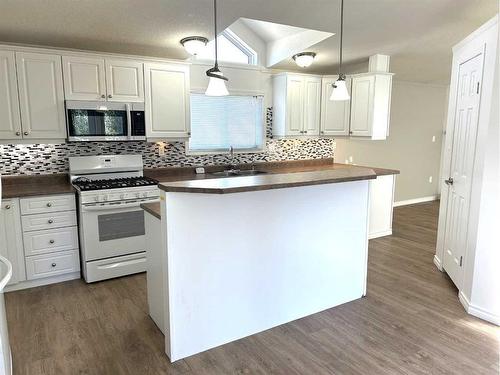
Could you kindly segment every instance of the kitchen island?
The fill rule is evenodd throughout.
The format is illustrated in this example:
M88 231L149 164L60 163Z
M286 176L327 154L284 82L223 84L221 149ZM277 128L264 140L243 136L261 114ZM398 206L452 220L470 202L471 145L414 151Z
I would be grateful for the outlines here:
M289 173L277 173L243 177L188 180L161 183L161 213L150 207L148 220L153 221L162 235L155 243L159 257L155 262L163 277L148 289L148 298L161 303L163 308L155 320L165 335L165 353L174 361L276 326L362 297L366 290L369 207L369 182L378 176L371 168L345 167L340 168Z

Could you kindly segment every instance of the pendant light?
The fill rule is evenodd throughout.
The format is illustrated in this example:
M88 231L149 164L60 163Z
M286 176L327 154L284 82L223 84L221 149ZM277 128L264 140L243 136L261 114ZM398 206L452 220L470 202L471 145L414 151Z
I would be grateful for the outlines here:
M218 58L217 25L217 9L216 0L214 0L214 19L215 41L215 62L214 67L206 71L206 75L210 78L208 86L206 90L205 95L210 96L225 96L229 95L225 82L228 81L228 78L224 76L218 67Z
M336 101L342 101L349 100L350 96L347 89L345 80L346 76L342 72L342 65L343 43L343 26L344 0L341 0L341 24L340 37L339 60L339 72L337 81L332 85L333 87L332 93L329 100Z

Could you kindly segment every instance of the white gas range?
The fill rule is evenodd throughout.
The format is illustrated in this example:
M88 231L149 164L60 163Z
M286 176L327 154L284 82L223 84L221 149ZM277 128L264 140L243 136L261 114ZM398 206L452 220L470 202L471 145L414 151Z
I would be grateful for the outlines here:
M159 192L156 181L143 176L143 165L141 155L108 155L104 156L69 157L70 173L72 183L78 191L79 225L82 268L85 279L88 283L126 275L146 271L146 253L144 213L139 204L159 201Z

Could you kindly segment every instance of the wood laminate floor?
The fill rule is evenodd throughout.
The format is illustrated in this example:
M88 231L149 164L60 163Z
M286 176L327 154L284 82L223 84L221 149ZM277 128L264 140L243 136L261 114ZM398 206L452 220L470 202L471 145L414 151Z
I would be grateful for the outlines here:
M499 328L467 315L457 299L457 291L447 276L436 269L432 262L435 247L438 206L436 202L396 208L394 214L394 235L370 241L367 297L281 326L170 364L163 352L163 336L147 315L146 282L144 274L87 285L80 280L5 294L15 374L287 374L499 374Z

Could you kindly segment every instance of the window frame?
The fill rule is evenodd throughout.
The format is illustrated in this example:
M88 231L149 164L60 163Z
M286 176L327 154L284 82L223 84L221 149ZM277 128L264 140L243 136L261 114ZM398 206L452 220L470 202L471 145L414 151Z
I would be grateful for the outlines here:
M231 96L262 96L262 125L260 130L261 132L262 145L259 147L247 149L240 148L236 148L233 150L234 154L266 153L267 149L266 124L266 96L264 92L248 91L231 91ZM230 149L197 150L191 150L189 146L189 138L185 142L185 152L187 156L218 155L226 155L230 154ZM204 90L198 89L192 89L189 94L204 94ZM190 122L190 129L192 130Z

